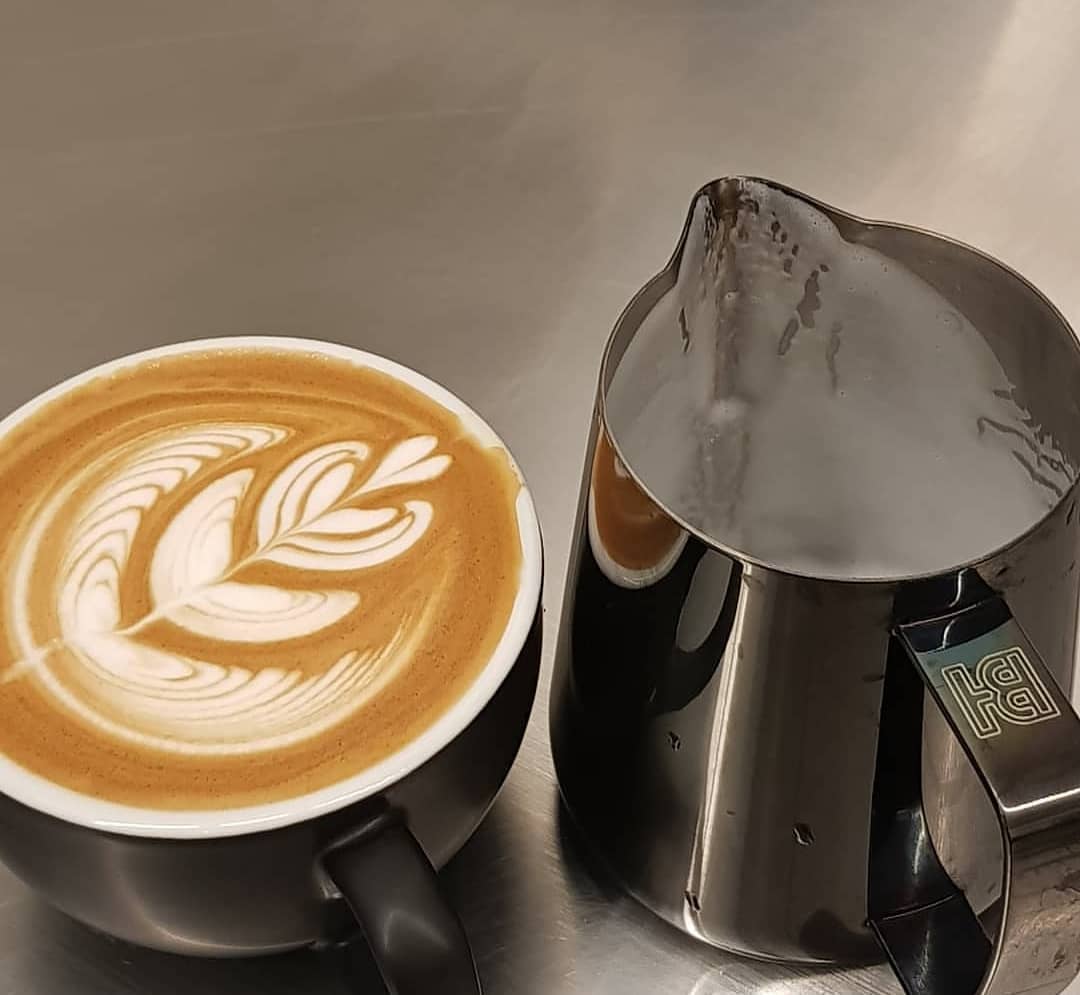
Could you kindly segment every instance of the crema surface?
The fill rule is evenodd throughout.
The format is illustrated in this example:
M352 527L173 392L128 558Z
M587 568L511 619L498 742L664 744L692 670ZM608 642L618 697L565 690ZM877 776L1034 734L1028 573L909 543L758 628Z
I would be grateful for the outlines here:
M459 698L486 664L509 620L523 562L514 503L521 485L504 452L481 445L451 411L386 374L314 353L232 348L157 359L89 382L41 408L0 441L0 507L4 622L0 671L0 750L21 766L66 787L107 800L157 809L222 808L281 800L332 784L385 758L431 725Z

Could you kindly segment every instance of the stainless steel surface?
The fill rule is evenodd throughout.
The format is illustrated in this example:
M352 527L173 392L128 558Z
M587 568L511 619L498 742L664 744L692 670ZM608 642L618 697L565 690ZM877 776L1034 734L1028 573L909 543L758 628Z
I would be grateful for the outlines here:
M953 4L670 0L390 2L227 0L185 2L10 0L0 13L0 394L5 410L90 363L143 346L201 335L262 331L330 337L386 353L430 374L467 398L506 436L531 480L546 533L549 656L563 581L600 351L619 308L668 255L689 192L713 175L740 171L771 175L865 215L894 218L956 234L1015 265L1079 322L1080 139L1074 104L1080 85L1080 8L1070 0L959 0ZM739 960L684 939L585 869L579 847L558 818L542 689L526 747L493 813L446 875L477 949L480 970L490 995L833 995L896 992L884 969L811 973ZM16 995L345 995L333 967L309 952L274 960L220 963L168 957L100 939L53 912L0 871L0 992Z
M632 893L675 927L720 947L770 959L830 964L866 962L876 953L866 914L890 925L890 950L907 956L917 932L921 982L909 990L928 995L971 995L985 975L985 992L1061 992L1080 970L1080 909L1073 886L1080 846L1080 808L1066 804L1080 786L1080 722L1063 708L1054 709L1055 726L1019 724L984 744L973 734L965 742L978 776L940 711L924 715L921 693L892 677L895 622L934 618L956 663L1025 646L1050 683L1072 688L1079 589L1076 467L1080 461L1080 349L1067 323L1029 283L984 254L928 232L860 219L774 184L731 178L709 183L693 198L676 253L622 312L605 351L553 675L550 724L555 764L569 810L597 855ZM928 282L943 307L971 322L972 337L996 356L1013 391L1001 417L1041 429L1020 455L1053 447L1067 470L1048 491L1043 520L994 537L969 569L941 569L940 576L859 582L835 576L839 560L821 557L821 571L799 576L728 545L676 503L723 457L767 462L755 413L775 401L777 384L790 376L807 420L832 397L815 395L806 373L822 353L812 349L784 366L765 366L785 326L761 320L754 278L775 259L777 234L806 209L852 244L880 254L880 273L907 271ZM900 404L932 380L923 363L941 363L940 349L914 359L910 325L867 325L831 293L849 335L890 357L874 373L905 378ZM747 406L740 454L690 446L670 460L676 431L701 432L690 420L728 396ZM965 497L955 472L978 473L996 451L936 475L937 496L953 515L996 514L992 492ZM713 481L708 500L736 509L754 499L745 477L734 472ZM975 606L988 609L1003 642L964 655ZM832 505L836 515L894 495L853 485L859 474L831 463L857 493ZM776 511L776 528L812 520L814 541L832 524L799 503ZM850 460L888 441L849 425ZM850 358L833 368L841 392L867 369ZM864 288L889 311L897 290L883 278ZM945 881L945 871L926 855L939 853L971 895L968 901ZM985 913L1002 954L996 964L974 913ZM1014 807L1046 833L1041 843L1014 824ZM997 930L986 908L1004 892L1009 912ZM692 397L684 420L666 421L674 395ZM792 428L766 437L772 446L803 446ZM926 393L920 403L947 418L949 410ZM735 298L738 317L724 319L723 301ZM997 401L988 385L973 411ZM912 927L924 905L940 915ZM1002 825L1007 833L1009 866L1002 867ZM960 395L969 385L954 379L942 385ZM800 259L816 250L802 231ZM1006 602L1031 638L1021 637ZM876 418L902 417L884 405Z

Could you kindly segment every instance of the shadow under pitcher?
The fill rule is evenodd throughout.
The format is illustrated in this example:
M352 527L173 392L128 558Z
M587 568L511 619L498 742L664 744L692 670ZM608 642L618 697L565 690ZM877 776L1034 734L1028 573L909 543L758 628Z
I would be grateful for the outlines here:
M872 961L884 951L906 991L918 995L1052 995L1080 973L1080 725L1070 705L1078 605L1076 498L1080 463L1080 350L1064 318L1031 284L989 256L936 234L851 216L772 182L738 177L715 181L697 192L674 257L621 314L605 350L582 489L552 689L551 738L564 802L594 852L631 893L674 926L708 943L759 958L831 965Z

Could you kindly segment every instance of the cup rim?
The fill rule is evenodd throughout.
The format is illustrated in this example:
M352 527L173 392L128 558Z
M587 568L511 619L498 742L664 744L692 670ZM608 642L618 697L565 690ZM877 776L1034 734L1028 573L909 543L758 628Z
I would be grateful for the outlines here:
M441 384L400 363L361 349L319 339L268 335L242 335L188 340L124 355L76 374L31 399L0 420L0 440L45 405L94 380L152 360L199 352L247 350L278 351L326 356L382 372L415 389L458 416L466 430L481 444L503 450L521 484L515 506L522 554L519 584L509 618L493 653L465 691L435 722L392 754L364 770L318 790L282 800L246 806L201 810L154 809L108 801L70 789L26 769L0 753L0 792L22 804L65 821L96 830L124 835L168 839L221 838L277 829L316 818L378 794L420 767L463 732L498 690L520 656L541 601L542 549L539 524L530 490L506 443L474 409Z

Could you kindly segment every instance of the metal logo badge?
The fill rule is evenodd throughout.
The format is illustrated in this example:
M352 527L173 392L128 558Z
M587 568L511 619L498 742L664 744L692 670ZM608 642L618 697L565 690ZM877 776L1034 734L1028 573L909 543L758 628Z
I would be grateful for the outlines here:
M989 739L1002 734L1003 724L1023 726L1036 724L1060 716L1060 709L1022 649L1016 646L984 656L972 672L965 664L957 664L943 668L942 675L952 694L979 739Z

